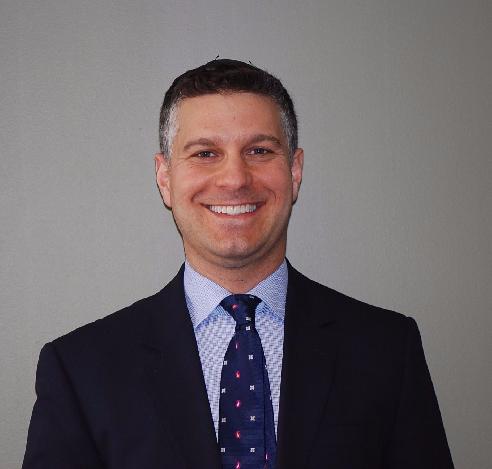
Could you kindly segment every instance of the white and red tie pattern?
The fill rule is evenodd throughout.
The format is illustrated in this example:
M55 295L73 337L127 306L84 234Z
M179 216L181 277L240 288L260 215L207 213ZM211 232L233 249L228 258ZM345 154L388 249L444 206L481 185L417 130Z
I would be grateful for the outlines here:
M275 463L276 445L273 411L267 370L261 341L255 327L255 308L261 301L257 296L241 294L228 296L220 304L236 320L236 328L224 358L221 379L221 387L219 407L219 445L224 469L252 469L273 468Z

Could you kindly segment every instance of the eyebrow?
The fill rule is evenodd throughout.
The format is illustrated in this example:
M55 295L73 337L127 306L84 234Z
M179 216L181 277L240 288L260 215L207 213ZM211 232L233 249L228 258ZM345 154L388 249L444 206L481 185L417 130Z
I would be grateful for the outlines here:
M187 142L182 151L186 151L195 146L214 146L218 144L221 140L220 138L199 138ZM247 144L249 145L259 143L265 141L270 142L279 147L283 147L281 141L276 137L272 135L264 134L255 134L252 138L248 139Z
M190 149L191 147L196 146L211 146L216 144L216 141L211 139L205 138L197 138L199 139L192 140L187 143L182 150L186 151Z
M280 140L276 137L272 135L263 134L259 134L254 136L250 141L249 139L249 144L253 144L258 143L264 141L268 141L280 147L282 146L282 144Z

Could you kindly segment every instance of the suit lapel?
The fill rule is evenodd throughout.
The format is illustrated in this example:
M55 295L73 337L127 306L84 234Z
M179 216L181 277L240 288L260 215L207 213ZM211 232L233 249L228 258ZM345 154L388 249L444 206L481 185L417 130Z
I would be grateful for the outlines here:
M323 299L317 296L316 284L295 271L289 264L289 280L286 307L284 342L284 349L278 431L278 458L277 467L305 467L326 405L334 374L338 341L337 329L335 325L335 316Z
M142 338L142 352L149 382L149 388L165 431L174 439L176 451L182 455L187 467L202 467L205 462L207 468L221 468L220 458L197 346L193 328L185 302L182 267L177 276L159 293L155 297L155 304L149 314L149 320Z

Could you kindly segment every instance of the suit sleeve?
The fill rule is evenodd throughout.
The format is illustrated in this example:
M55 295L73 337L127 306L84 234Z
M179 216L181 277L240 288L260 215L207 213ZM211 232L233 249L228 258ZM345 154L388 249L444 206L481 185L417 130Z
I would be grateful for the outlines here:
M37 398L34 406L28 434L26 451L22 469L104 469L103 465L91 436L72 387L53 344L46 344L41 351L39 359L36 377L36 390Z
M408 317L408 328L405 363L399 403L396 415L393 434L391 439L386 468L391 469L450 469L454 467L447 441L437 400L425 358L420 335L416 322Z

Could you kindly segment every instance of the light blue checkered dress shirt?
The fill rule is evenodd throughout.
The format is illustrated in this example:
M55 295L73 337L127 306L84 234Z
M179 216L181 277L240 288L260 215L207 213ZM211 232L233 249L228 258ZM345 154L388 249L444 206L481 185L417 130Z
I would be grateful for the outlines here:
M235 329L235 321L220 305L221 300L232 293L195 271L189 264L185 261L184 284L186 301L195 333L203 372L216 433L218 437L220 386L221 373L224 356ZM288 279L288 271L285 259L277 270L247 293L255 295L262 300L256 310L255 321L257 330L261 339L266 361L270 384L275 424L275 431L277 429L280 393L281 371L283 352L285 305Z

